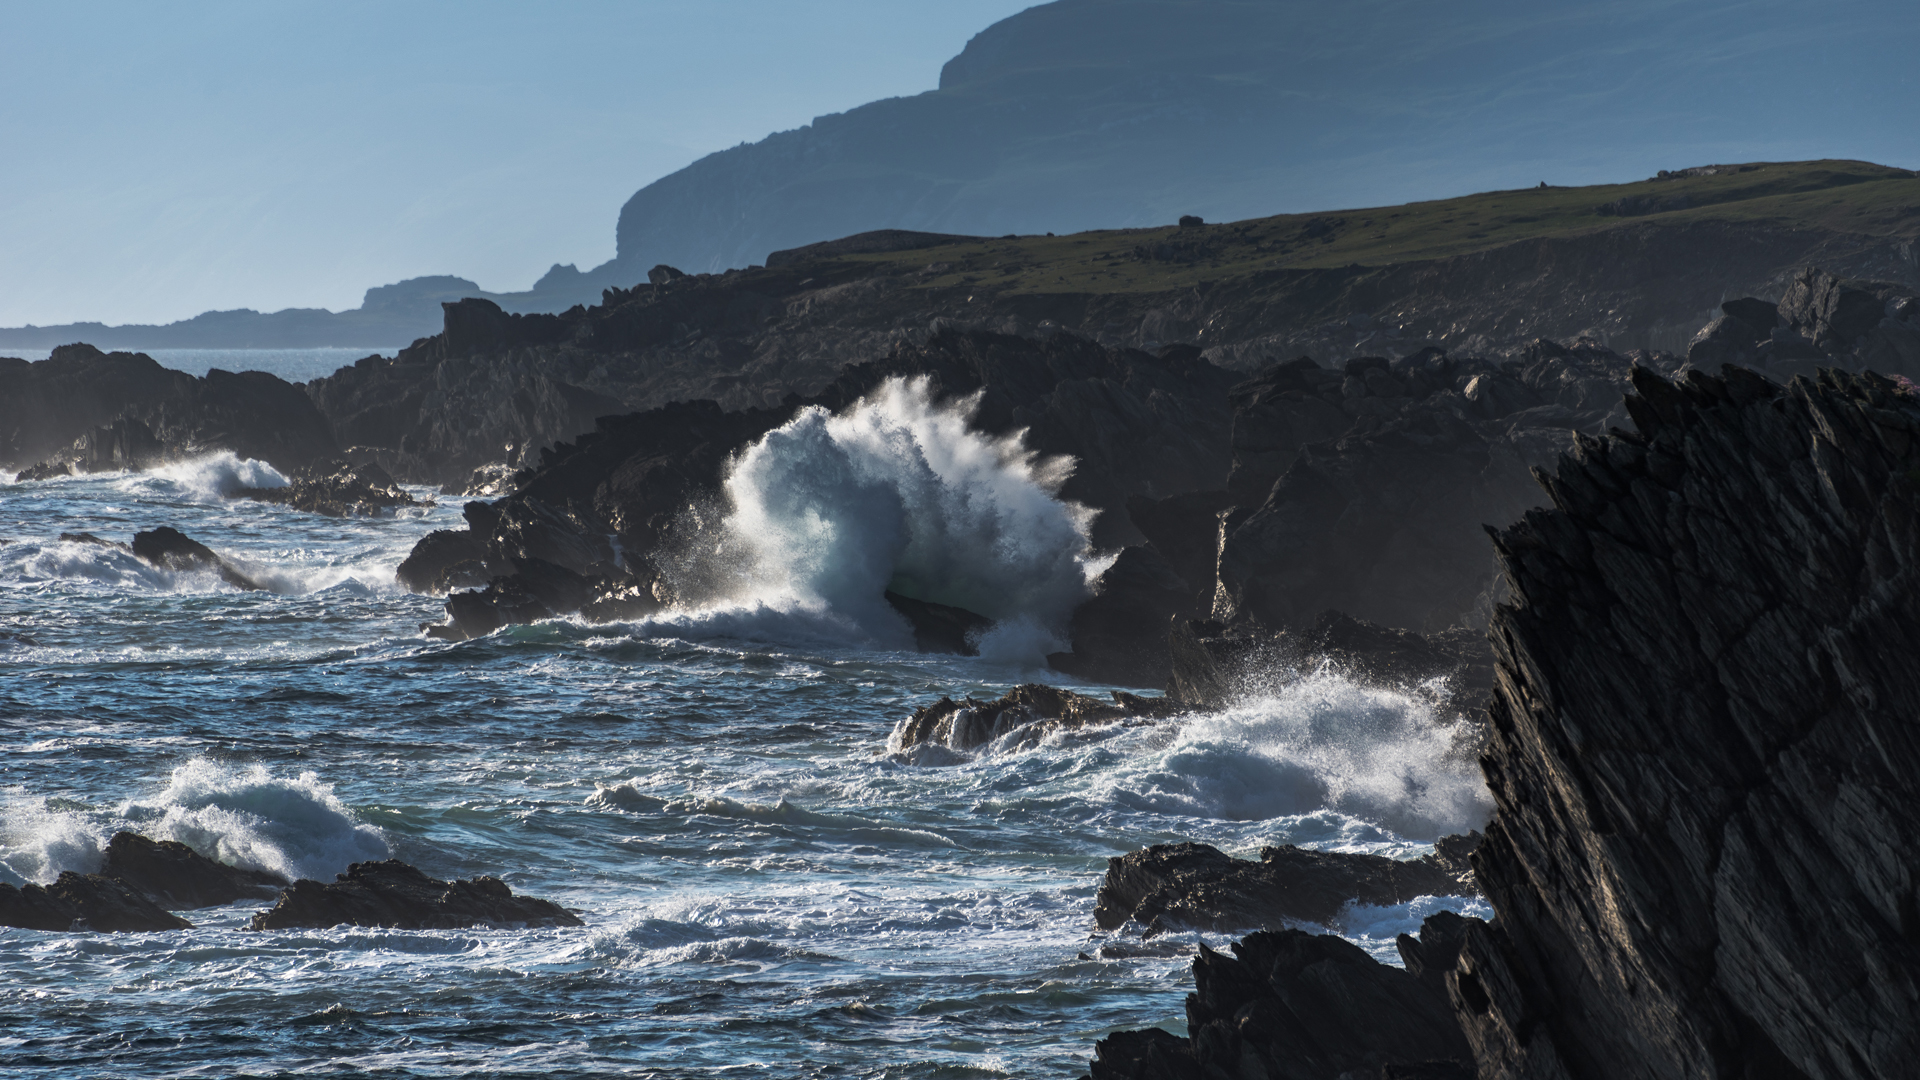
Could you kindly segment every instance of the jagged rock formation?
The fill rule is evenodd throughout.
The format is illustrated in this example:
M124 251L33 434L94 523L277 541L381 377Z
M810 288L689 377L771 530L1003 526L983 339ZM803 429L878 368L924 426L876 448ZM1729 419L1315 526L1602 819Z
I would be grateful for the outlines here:
M1476 895L1467 856L1481 839L1476 834L1441 838L1435 853L1409 862L1371 855L1306 850L1290 845L1263 848L1257 861L1233 859L1210 845L1191 842L1155 845L1110 859L1096 899L1094 923L1108 932L1135 923L1147 938L1178 929L1239 930L1298 922L1329 924L1348 903L1379 905L1404 903L1421 896Z
M48 360L33 363L0 358L0 467L21 467L47 461L73 462L83 471L137 467L168 458L225 450L291 471L336 450L328 423L302 390L264 372L232 373L216 369L199 378L164 368L145 354L103 353L88 344L56 347Z
M230 497L283 505L299 510L333 517L376 516L384 510L420 504L411 494L400 488L390 475L376 463L351 464L341 460L318 462L301 473L286 487L240 488L226 494Z
M255 914L249 926L255 931L347 925L409 929L455 929L476 926L582 926L580 919L562 907L542 899L516 895L496 876L446 882L431 878L407 863L391 860L354 863L332 883L298 880L284 891L272 909Z
M193 928L191 923L167 912L129 885L106 875L63 871L52 885L29 884L19 888L0 881L0 925L46 931L149 932Z
M1117 1033L1096 1044L1090 1080L1212 1080L1219 1077L1284 1077L1301 1080L1383 1077L1392 1080L1467 1080L1475 1074L1465 1063L1469 1048L1443 992L1414 972L1385 966L1342 938L1281 929L1256 933L1232 945L1232 957L1202 946L1193 966L1195 986L1186 1003L1190 1038L1181 1039L1158 1029ZM1413 946L1416 954L1442 957L1457 946L1457 925L1444 919L1429 919Z
M1164 698L1146 698L1118 691L1111 692L1109 701L1039 684L1021 684L993 702L968 697L957 702L947 697L921 708L898 724L888 741L890 751L903 754L921 747L936 747L951 751L968 752L1011 735L1010 750L1035 745L1055 733L1150 722L1173 715L1176 703Z
M1914 890L1909 855L1920 833L1913 779L1920 751L1910 736L1920 686L1905 658L1919 638L1919 403L1889 379L1832 372L1783 387L1736 367L1720 377L1691 372L1676 385L1642 374L1630 403L1638 433L1590 442L1544 478L1555 504L1496 537L1515 600L1494 619L1501 682L1486 767L1499 812L1476 862L1500 922L1469 935L1457 982L1482 1067L1518 1076L1779 1076L1888 1077L1908 1071L1920 1040L1911 1022Z
M179 572L209 572L217 574L227 584L245 590L261 590L265 588L210 549L170 527L163 526L154 530L137 533L134 537L130 549L135 556L156 567Z
M1711 373L1728 363L1752 367L1782 381L1796 375L1814 376L1822 366L1875 371L1886 376L1920 376L1920 304L1911 285L1845 280L1811 266L1793 278L1778 304L1748 296L1721 304L1723 314L1701 329L1688 349L1688 366Z
M178 841L156 841L141 835L122 831L112 835L106 848L101 876L115 879L170 910L210 907L272 895L289 884L284 878L267 872L243 869L211 860Z

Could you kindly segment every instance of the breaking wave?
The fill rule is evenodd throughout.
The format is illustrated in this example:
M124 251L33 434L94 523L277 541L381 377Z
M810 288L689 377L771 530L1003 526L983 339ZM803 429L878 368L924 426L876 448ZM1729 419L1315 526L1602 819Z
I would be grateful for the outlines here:
M1029 661L1064 646L1066 621L1106 563L1091 551L1087 534L1094 512L1057 495L1073 468L1070 458L1044 458L1022 446L1023 431L995 438L970 427L978 397L943 405L934 403L927 378L890 379L842 414L811 406L748 447L733 461L723 489L728 508L715 527L695 532L675 572L677 591L692 602L654 622L658 629L690 635L703 630L752 639L765 635L864 640L885 647L910 647L912 629L884 598L887 592L979 613L996 623L977 644L989 658Z
M179 495L201 502L214 501L246 487L284 487L289 485L289 479L266 462L240 458L230 451L221 451L207 455L162 465L143 473L131 475L125 483L152 485L159 484L171 485Z
M0 879L12 884L53 881L61 871L96 872L101 868L105 844L115 830L128 829L158 840L176 840L217 861L297 879L331 880L351 862L388 857L389 847L379 830L357 822L328 786L309 771L293 778L274 777L262 766L235 768L196 758L174 770L165 789L150 800L129 800L110 814L56 801L51 805L8 804L0 831Z
M1270 820L1330 810L1385 828L1402 837L1424 841L1485 826L1493 805L1461 724L1442 721L1428 698L1392 689L1364 686L1328 670L1304 677L1268 696L1250 699L1234 708L1189 720L1144 752L1130 758L1105 781L1107 799L1126 808L1179 815L1243 821Z

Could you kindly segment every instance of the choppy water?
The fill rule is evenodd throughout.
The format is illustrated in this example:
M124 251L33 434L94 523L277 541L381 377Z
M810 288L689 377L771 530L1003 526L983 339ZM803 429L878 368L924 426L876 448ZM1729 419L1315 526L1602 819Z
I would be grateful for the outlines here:
M439 616L440 601L399 591L392 571L419 535L458 521L453 503L393 518L337 521L220 497L223 486L272 479L263 466L218 458L152 475L73 478L0 489L0 877L19 883L95 865L99 843L119 826L181 839L231 862L326 878L352 860L391 853L441 877L489 874L583 912L587 928L531 931L244 931L253 903L187 913L196 929L145 936L0 931L0 1075L117 1076L1079 1076L1094 1040L1116 1028L1159 1024L1180 1032L1194 936L1115 945L1089 940L1093 896L1106 858L1150 842L1199 838L1242 856L1287 841L1412 857L1440 833L1482 824L1486 802L1471 770L1434 764L1443 742L1418 699L1322 676L1222 715L923 766L887 756L887 735L901 716L943 694L995 695L1037 674L1014 663L902 653L778 619L675 617L637 626L536 625L457 645L423 639L416 626ZM55 539L82 529L117 541L162 524L178 527L275 585L272 593L238 593L210 576L161 573L115 550ZM1450 900L1351 912L1336 929L1388 958L1393 935Z

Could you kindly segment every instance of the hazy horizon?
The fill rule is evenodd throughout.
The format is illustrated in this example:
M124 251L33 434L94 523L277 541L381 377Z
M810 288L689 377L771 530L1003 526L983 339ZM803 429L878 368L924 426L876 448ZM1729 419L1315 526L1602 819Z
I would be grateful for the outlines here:
M426 275L459 275L489 292L523 291L557 262L587 270L614 256L616 218L635 191L712 153L876 100L933 90L943 64L986 27L1032 5L1026 0L976 0L913 7L863 0L798 5L742 0L693 7L602 0L534 11L496 3L250 5L227 1L164 10L123 3L57 8L15 6L8 14L21 49L0 80L17 107L0 120L0 133L22 167L0 177L0 325L172 323L210 310L355 309L368 288ZM1661 84L1644 55L1752 58L1748 112L1709 144L1650 127L1633 147L1593 146L1583 161L1553 157L1555 184L1640 180L1656 169L1737 160L1850 157L1920 168L1920 145L1911 131L1860 138L1862 116L1846 116L1849 100L1912 98L1911 71L1888 61L1920 28L1899 0L1842 0L1800 16L1779 0L1605 0L1620 20L1687 14L1691 28L1726 28L1712 41L1692 32L1588 60L1616 63L1621 81ZM1506 160L1401 160L1399 172L1333 183L1354 197L1292 207L1278 193L1267 213L1445 197L1532 180L1539 163L1517 142ZM1587 86L1562 103L1570 118L1610 108L1607 88ZM1527 22L1591 20L1597 7L1547 5ZM1675 100L1676 110L1730 107Z

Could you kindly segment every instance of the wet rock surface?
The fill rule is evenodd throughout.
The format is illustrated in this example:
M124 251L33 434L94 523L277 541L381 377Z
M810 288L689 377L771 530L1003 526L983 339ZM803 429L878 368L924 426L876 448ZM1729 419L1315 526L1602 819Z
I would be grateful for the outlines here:
M227 584L245 590L261 590L265 588L210 549L170 527L163 526L153 530L137 533L131 544L131 552L143 561L160 568L180 572L209 572L217 574Z
M341 925L411 929L455 929L479 926L516 927L584 925L577 916L546 900L514 895L505 883L493 877L445 881L433 879L405 862L391 859L353 864L331 884L302 879L288 886L272 909L255 914L249 926L254 930L331 927Z
M59 932L152 932L192 928L192 923L168 912L131 886L108 876L64 871L51 885L28 884L20 888L0 882L0 926Z
M1111 932L1133 923L1148 937L1175 930L1235 930L1281 926L1292 921L1328 925L1348 903L1383 905L1404 903L1421 896L1476 895L1464 857L1480 839L1474 836L1444 838L1437 853L1410 862L1363 854L1312 851L1289 845L1263 848L1258 860L1234 859L1207 844L1186 843L1155 845L1111 859L1096 898L1095 925Z
M239 900L269 897L289 884L283 877L262 871L243 869L212 860L177 841L156 841L142 835L121 831L112 836L106 848L102 876L116 879L171 911L225 905Z
M286 506L298 510L334 517L375 516L395 508L422 504L399 486L381 465L369 462L356 465L337 459L320 463L300 472L287 487L242 487L227 494L231 497Z
M970 697L958 701L945 697L901 721L889 739L889 748L897 753L925 746L961 752L970 751L1016 733L1015 746L1030 746L1055 733L1125 724L1146 723L1175 715L1174 703L1162 697L1142 697L1114 690L1106 700L1039 684L1021 684L997 700L983 701Z

